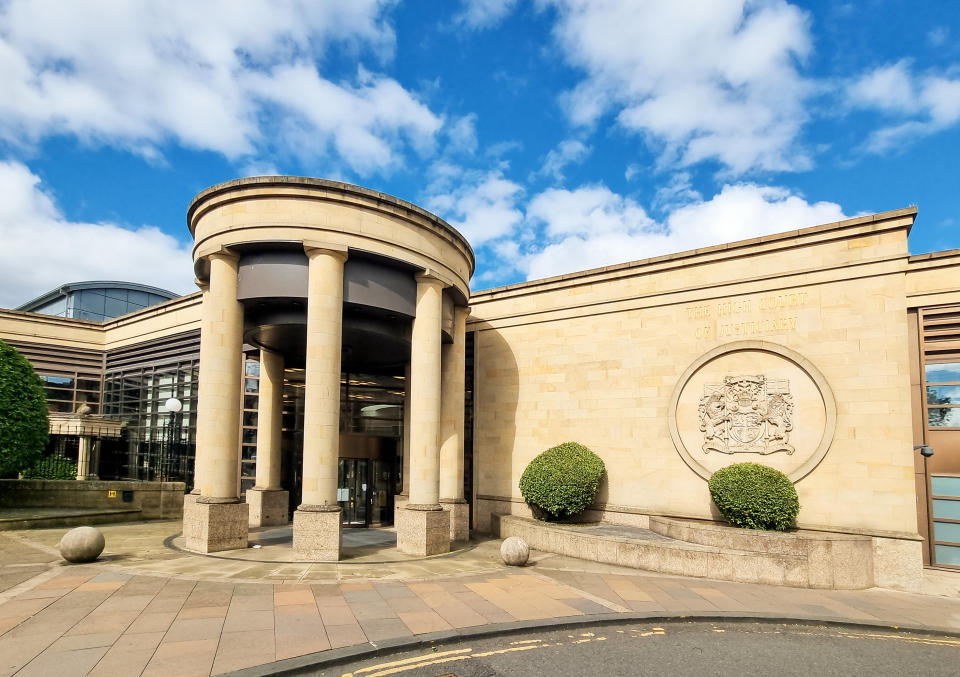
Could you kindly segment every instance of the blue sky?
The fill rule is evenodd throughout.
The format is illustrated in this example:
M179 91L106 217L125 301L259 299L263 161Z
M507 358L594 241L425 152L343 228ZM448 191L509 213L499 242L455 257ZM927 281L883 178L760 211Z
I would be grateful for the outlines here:
M101 278L127 279L187 293L193 291L185 210L191 197L209 185L241 176L281 173L334 178L381 190L428 208L462 230L478 254L475 290L913 205L921 209L909 242L913 254L960 247L960 1L787 2L783 0L452 0L448 2L335 1L94 1L0 0L0 306L15 306L62 282Z

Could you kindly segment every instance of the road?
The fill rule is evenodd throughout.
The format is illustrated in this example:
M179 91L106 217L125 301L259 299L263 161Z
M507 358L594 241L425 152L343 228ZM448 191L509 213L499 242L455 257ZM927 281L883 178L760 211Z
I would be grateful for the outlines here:
M858 675L882 676L891 675L957 676L960 672L960 638L843 626L741 622L674 622L618 624L532 632L442 645L333 667L312 674L341 677L384 677L391 674L406 677L461 677L586 675L592 677L663 675L702 677L710 675L824 677Z

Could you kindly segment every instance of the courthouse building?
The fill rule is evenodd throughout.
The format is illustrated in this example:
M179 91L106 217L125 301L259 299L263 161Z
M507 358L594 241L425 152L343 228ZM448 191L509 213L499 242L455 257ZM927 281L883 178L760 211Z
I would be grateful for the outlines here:
M906 240L917 213L913 207L754 239L471 293L474 253L465 238L441 219L410 203L364 188L315 178L261 177L223 183L198 194L187 210L198 292L100 322L0 309L0 338L24 352L43 376L85 384L85 398L98 414L125 422L124 439L112 446L122 460L99 472L120 478L155 479L154 450L171 440L190 457L174 473L185 482L184 532L188 548L204 553L246 547L249 528L292 523L295 556L311 560L337 560L342 528L395 524L399 549L414 554L443 553L474 530L489 531L493 514L529 514L517 486L524 467L539 452L564 441L582 442L603 458L607 472L591 516L615 523L644 526L651 515L718 520L707 489L709 474L733 462L756 461L783 470L795 483L801 502L798 527L872 536L877 567L960 566L960 250L910 256ZM173 415L163 405L174 396L183 410ZM929 459L918 452L922 444L935 450Z

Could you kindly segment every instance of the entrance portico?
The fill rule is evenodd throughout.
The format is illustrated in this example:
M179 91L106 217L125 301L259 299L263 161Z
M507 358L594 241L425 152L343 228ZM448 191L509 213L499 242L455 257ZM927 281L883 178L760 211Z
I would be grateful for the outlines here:
M474 256L465 239L444 221L406 202L354 186L314 179L263 177L220 184L196 196L187 215L195 241L195 273L204 290L197 442L198 495L185 502L184 529L188 549L209 552L247 547L248 527L286 523L288 491L301 491L293 516L293 548L297 559L324 561L339 560L343 497L337 484L347 409L341 399L345 372L409 374L402 426L403 441L397 443L399 455L409 445L409 503L397 512L397 547L411 555L448 552L451 538L467 538L463 489L464 328ZM243 403L243 353L260 354L259 399L256 422L256 485L246 490L246 503L241 502L239 438ZM299 477L298 486L281 486L284 368L303 370L302 462L292 475Z

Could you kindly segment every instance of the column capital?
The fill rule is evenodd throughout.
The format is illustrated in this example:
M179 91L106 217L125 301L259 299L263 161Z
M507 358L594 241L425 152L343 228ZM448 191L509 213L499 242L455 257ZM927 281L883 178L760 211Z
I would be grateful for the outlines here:
M468 306L462 306L458 305L454 307L454 312L456 316L461 316L464 318L469 317L472 311L472 308Z
M230 262L234 262L239 260L239 255L222 245L219 249L201 254L198 258L211 259L218 258Z
M418 284L438 284L444 287L452 286L448 282L443 279L432 269L426 269L421 272L415 274L415 279Z
M342 244L326 243L315 241L303 241L303 247L307 256L311 259L319 255L328 255L338 258L342 261L346 261L348 257L348 247Z
M195 278L194 283L201 291L205 292L209 290L209 280L203 280L199 278Z

